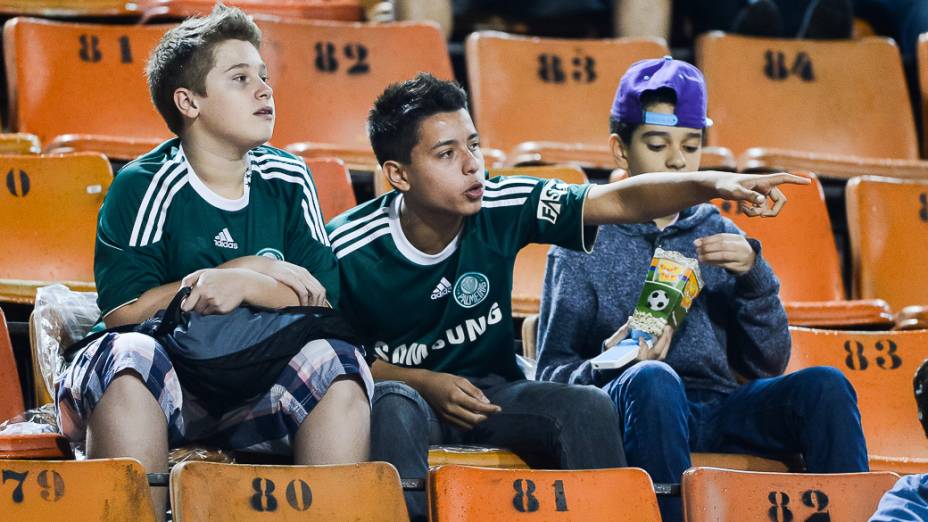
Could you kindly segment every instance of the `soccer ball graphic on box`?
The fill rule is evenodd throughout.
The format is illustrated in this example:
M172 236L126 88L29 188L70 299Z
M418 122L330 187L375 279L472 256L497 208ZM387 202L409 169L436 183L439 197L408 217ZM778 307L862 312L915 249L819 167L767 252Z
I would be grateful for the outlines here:
M668 323L672 328L677 329L685 318L692 303L703 286L699 270L698 261L674 251L667 251L657 248L653 257L642 290L629 326L634 330L641 330L657 337Z

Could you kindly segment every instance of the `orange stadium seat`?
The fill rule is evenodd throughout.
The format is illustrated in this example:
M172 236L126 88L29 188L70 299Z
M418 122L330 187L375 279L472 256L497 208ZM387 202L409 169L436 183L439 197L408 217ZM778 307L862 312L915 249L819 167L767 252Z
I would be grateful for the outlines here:
M883 327L892 326L893 320L888 306L884 301L873 299L866 301L846 301L841 275L840 262L832 231L821 184L813 173L797 173L811 178L814 184L807 186L789 185L780 187L789 201L775 219L752 218L742 214L734 203L720 200L713 201L724 216L730 219L749 236L758 239L763 244L763 254L781 281L780 297L784 302L791 324L803 326L832 327L850 327L854 326ZM814 265L810 266L809 259L815 259Z
M0 14L11 15L27 15L49 17L136 17L140 14L135 2L124 0L0 0Z
M238 7L250 14L258 14L278 16L286 18L350 21L363 21L364 14L361 3L357 0L231 0L224 2L225 5ZM142 12L142 22L147 22L153 19L165 18L182 19L190 16L208 14L215 4L215 0L138 0L136 4L138 10Z
M746 37L714 32L699 36L696 47L697 62L705 74L709 93L708 111L715 124L708 131L708 144L728 147L738 156L753 147L903 160L918 160L918 143L899 51L890 39L880 38L840 41L815 41ZM831 174L825 170L815 169L820 175Z
M410 79L423 70L445 79L453 78L447 47L439 27L432 23L404 23L370 24L287 20L255 17L263 33L262 55L267 63L278 114L272 143L283 146L305 157L332 156L343 158L352 167L359 166L372 171L376 164L365 127L369 110L377 96L391 83Z
M438 522L481 520L508 521L530 519L552 521L569 520L598 521L615 520L660 521L656 495L650 478L641 468L631 468L573 471L537 470L516 470L455 466L442 466L430 472L428 482L430 520Z
M96 520L151 521L155 520L145 469L138 461L131 459L106 459L79 461L28 461L16 460L0 461L2 471L3 487L0 493L0 512L5 520Z
M11 130L36 134L49 150L80 150L102 152L115 159L127 160L147 151L171 134L151 102L144 73L145 61L168 26L107 25L67 23L27 18L14 18L4 25L3 45L7 76Z
M764 172L790 170L803 170L816 172L820 177L839 180L848 180L854 177L864 175L875 175L909 179L928 179L928 161L905 159L878 159L847 155L751 147L738 158L738 170L749 172Z
M608 114L620 77L631 64L642 59L659 57L670 53L662 39L569 40L516 36L503 33L482 31L471 34L466 41L466 54L472 109L483 146L504 150L511 157L510 164L528 161L548 163L570 161L588 167L613 168L610 155L602 153L608 134Z
M521 469L526 469L530 466L520 457L511 451L499 448L473 445L434 445L429 448L428 463L430 467L449 465L458 465L477 466L494 468Z
M40 434L18 434L10 435L0 434L0 467L3 467L3 459L66 459L72 456L70 445L62 435L55 433L44 433ZM23 412L24 404L20 380L4 313L0 309L0 423L12 418ZM1 513L7 513L1 509Z
M24 404L20 380L15 359L5 316L0 308L0 423L22 412L24 408Z
M0 250L0 301L31 303L37 287L52 282L62 282L77 290L93 290L93 258L97 213L112 179L112 171L106 158L100 154L83 153L74 155L32 156L0 156L0 172L5 182L0 192L0 234L8 247Z
M2 133L0 136L0 155L7 155L11 154L16 155L33 154L37 154L41 153L41 147L38 139L36 135L25 133Z
M918 80L920 92L920 97L922 113L922 122L928 122L928 33L924 33L919 36L917 48ZM922 153L923 157L928 157L928 133L923 133L923 146Z
M763 520L787 521L867 520L874 512L882 495L894 485L900 477L893 473L805 474L767 473L736 471L708 468L691 468L684 473L681 485L686 522L699 522Z
M847 217L854 274L854 294L863 299L878 298L886 300L894 310L910 305L928 305L928 274L916 268L921 259L928 254L928 181L901 180L866 176L852 179L846 187Z
M877 471L893 471L901 473L928 473L928 443L918 418L918 410L914 396L912 378L919 366L928 356L928 330L875 332L822 330L791 327L792 354L786 371L790 372L814 366L832 366L842 371L856 388L869 455L871 469Z
M173 467L170 478L170 492L174 521L179 522L191 522L217 520L258 520L266 516L280 521L299 520L340 520L393 521L408 520L399 475L393 466L384 462L373 462L350 465L328 466L264 466L225 464L202 462L186 462Z
M311 173L317 192L324 217L327 221L358 204L351 184L350 173L342 160L335 158L306 158L306 163Z

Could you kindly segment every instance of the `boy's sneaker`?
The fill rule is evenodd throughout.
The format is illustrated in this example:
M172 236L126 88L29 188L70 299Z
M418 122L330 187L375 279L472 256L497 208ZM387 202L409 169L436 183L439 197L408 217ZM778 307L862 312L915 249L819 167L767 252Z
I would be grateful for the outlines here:
M814 0L807 10L802 24L797 35L801 39L850 39L853 31L853 9L850 0Z
M777 38L783 36L784 28L782 17L778 6L771 0L757 0L750 3L739 11L732 24L731 32L743 35Z

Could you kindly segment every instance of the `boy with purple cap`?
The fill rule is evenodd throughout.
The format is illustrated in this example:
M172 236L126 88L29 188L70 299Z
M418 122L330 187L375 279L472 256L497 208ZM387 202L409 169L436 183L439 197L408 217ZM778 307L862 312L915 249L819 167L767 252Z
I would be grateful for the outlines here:
M537 379L599 386L610 395L621 418L628 464L645 468L656 482L679 482L682 472L691 465L690 451L740 453L777 457L802 453L809 472L855 472L869 469L854 389L840 372L832 368L813 368L782 376L790 355L790 339L786 316L778 296L779 282L761 254L761 244L746 236L711 204L700 204L644 223L602 226L590 256L555 246L549 254L539 321ZM623 76L611 111L609 143L617 164L633 177L645 172L668 171L685 178L698 169L704 129L712 124L706 116L706 90L701 71L689 64L669 58L637 61ZM654 252L658 247L698 259L704 286L678 331L666 330L651 346L642 341L637 359L619 370L595 370L589 360L624 337ZM680 499L666 498L660 501L664 520L682 520ZM742 211L756 216L756 209L743 206Z

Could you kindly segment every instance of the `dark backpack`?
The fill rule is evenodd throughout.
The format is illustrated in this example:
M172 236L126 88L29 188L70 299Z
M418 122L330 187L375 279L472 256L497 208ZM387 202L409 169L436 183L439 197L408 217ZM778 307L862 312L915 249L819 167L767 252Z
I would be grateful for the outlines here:
M244 305L227 314L203 315L196 312L183 312L180 305L192 290L186 286L177 293L167 308L141 324L114 328L95 334L68 348L72 353L106 333L134 331L154 337L167 351L182 386L200 401L211 415L218 416L248 400L268 391L292 358L309 342L320 339L338 339L354 345L364 357L365 349L347 321L335 310L322 307L291 307L275 309Z

